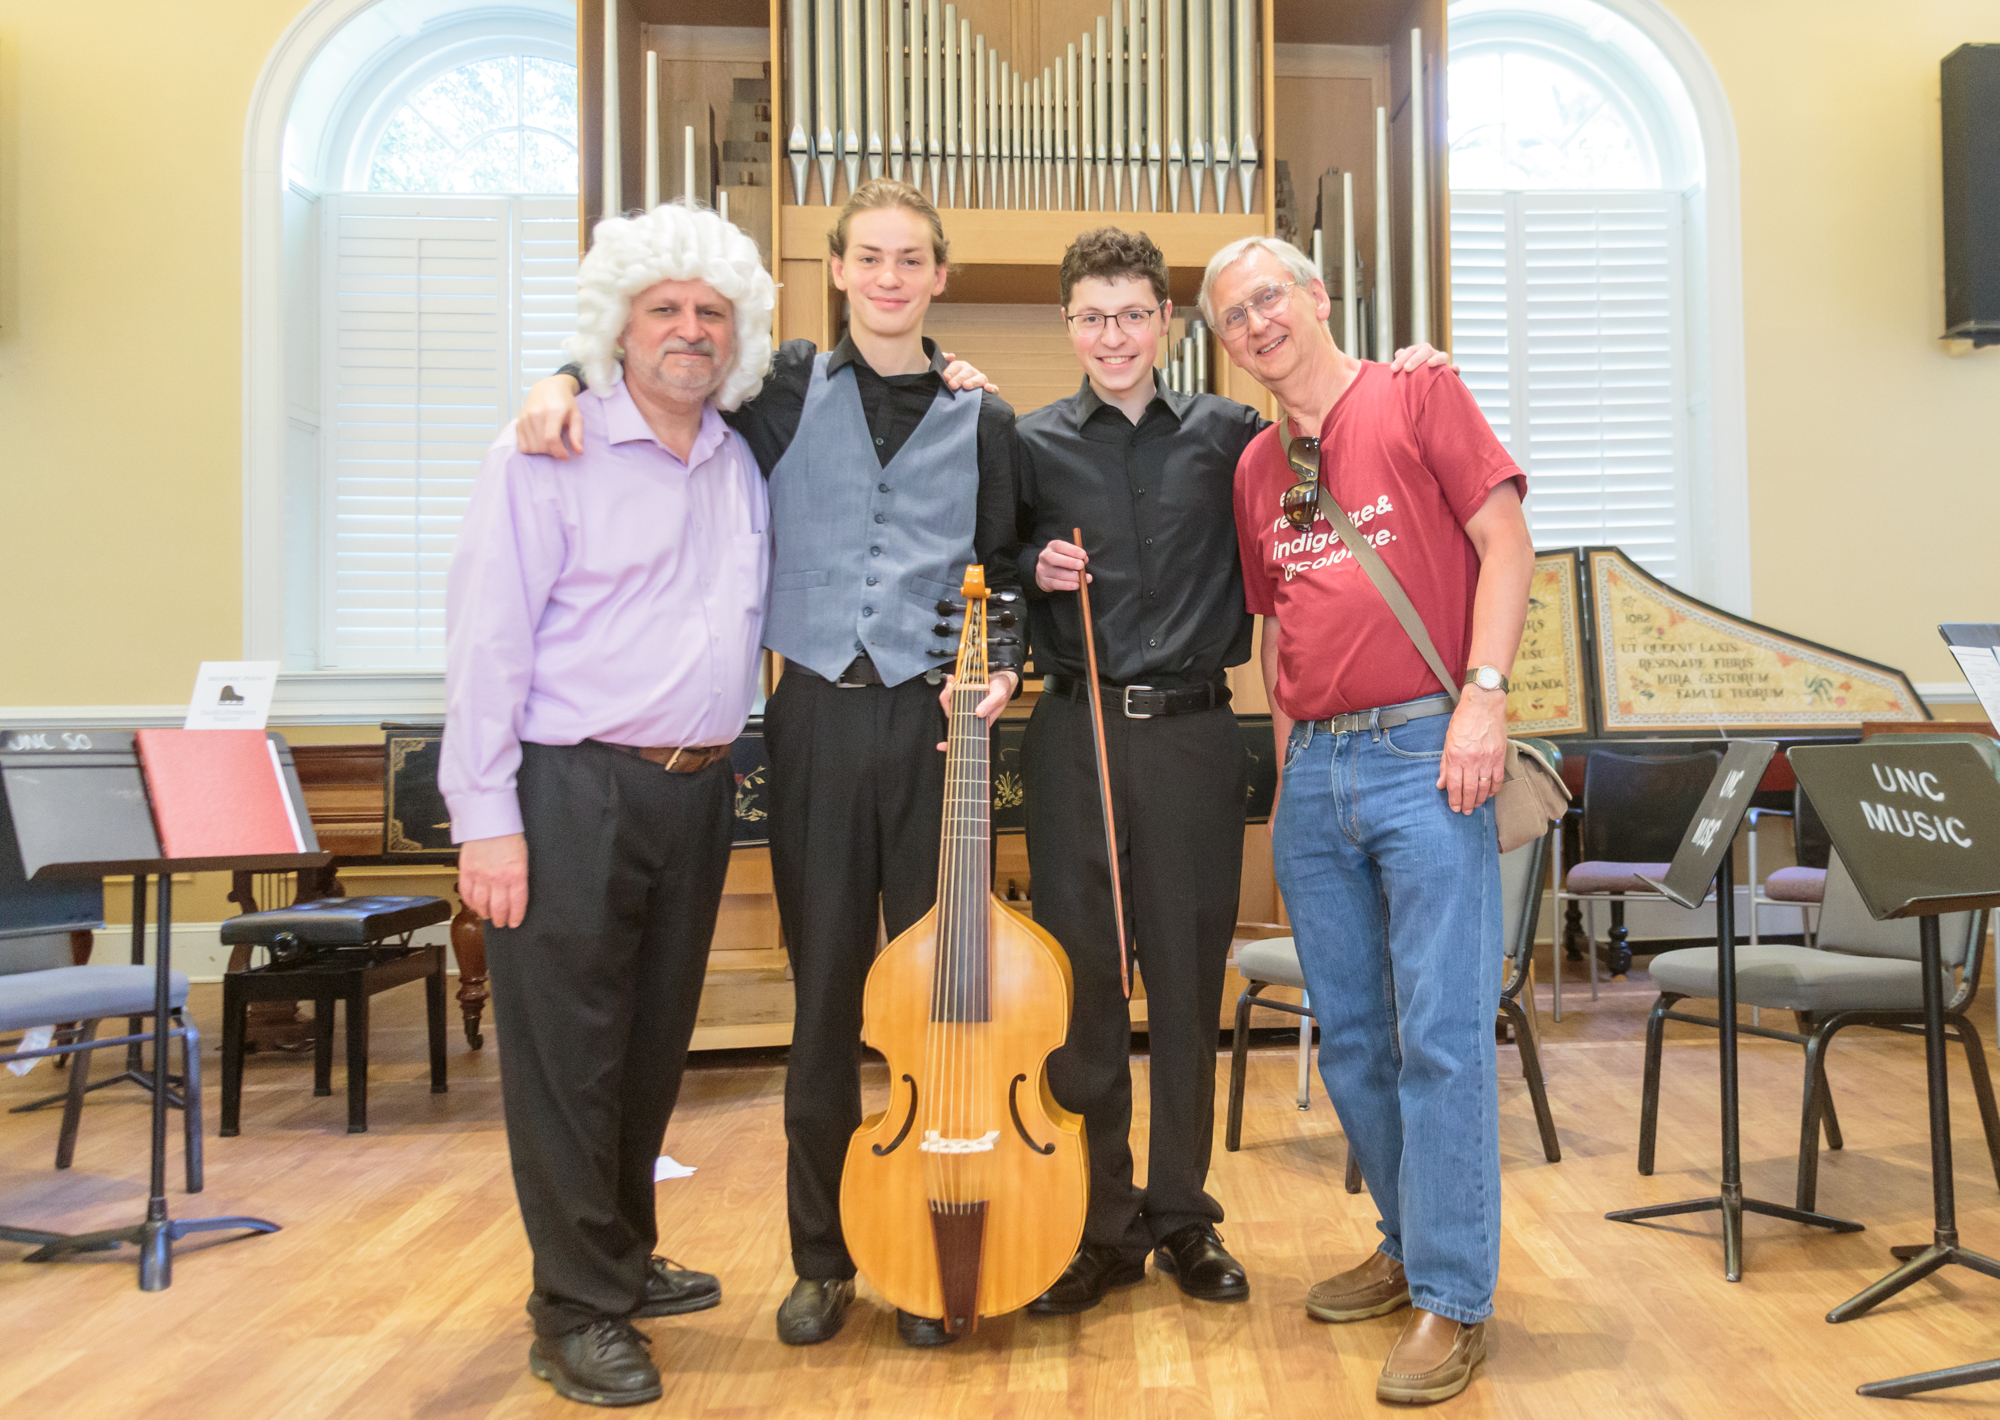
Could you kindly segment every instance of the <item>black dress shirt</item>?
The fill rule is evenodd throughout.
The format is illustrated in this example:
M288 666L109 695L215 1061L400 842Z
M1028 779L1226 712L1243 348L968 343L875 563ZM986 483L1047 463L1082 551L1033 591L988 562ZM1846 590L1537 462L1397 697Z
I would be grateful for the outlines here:
M978 488L973 549L984 567L990 591L1019 589L1020 580L1014 553L1017 487L1013 409L989 390L981 390L977 430ZM850 363L855 368L856 390L882 466L886 466L919 426L939 391L946 362L933 340L922 341L930 362L928 370L911 375L883 376L872 369L848 336L829 355L829 377ZM797 340L781 344L759 394L722 418L745 439L767 480L796 436L818 349L811 341ZM570 364L559 370L582 384L580 367Z
M1247 405L1219 396L1178 394L1158 387L1138 424L1098 398L1086 379L1077 393L1019 419L1019 576L1028 607L1035 670L1083 676L1084 648L1075 593L1044 593L1035 581L1035 564L1044 546L1081 528L1088 554L1099 675L1109 682L1172 688L1203 684L1250 657L1253 623L1246 610L1233 512L1233 479L1239 455L1267 422Z

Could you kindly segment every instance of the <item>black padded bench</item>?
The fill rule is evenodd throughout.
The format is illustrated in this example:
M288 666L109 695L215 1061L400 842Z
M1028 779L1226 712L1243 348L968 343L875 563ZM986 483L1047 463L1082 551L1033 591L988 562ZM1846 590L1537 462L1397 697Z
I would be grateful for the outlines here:
M409 938L420 928L449 920L451 906L440 897L370 897L320 899L283 909L243 914L222 923L221 942L264 947L272 954L270 963L225 974L221 1136L238 1136L248 1007L253 1000L314 1002L315 1096L330 1096L334 1002L345 1002L348 1133L366 1132L369 1004L372 995L422 978L426 985L432 1093L446 1093L444 946L410 944Z

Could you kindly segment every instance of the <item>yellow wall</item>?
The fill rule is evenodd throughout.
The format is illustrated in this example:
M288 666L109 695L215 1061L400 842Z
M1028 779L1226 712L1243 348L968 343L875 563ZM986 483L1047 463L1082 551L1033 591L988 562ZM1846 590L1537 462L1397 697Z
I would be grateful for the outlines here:
M235 659L241 651L241 171L246 114L255 77L301 0L177 0L173 3L49 4L39 0L0 0L0 491L0 604L7 608L0 660L0 705L184 702L200 659Z
M2000 440L2000 348L1953 358L1935 338L1943 326L1939 60L1962 42L2000 41L2000 9L1989 0L1665 0L1705 50L1728 94L1740 143L1754 613L1761 621L1900 667L1918 681L1960 681L1934 627L1944 620L2000 620Z
M86 5L0 0L0 568L0 705L171 703L185 698L195 662L240 654L241 164L246 114L255 77L300 0L212 0ZM1729 93L1741 143L1755 615L1779 627L1900 666L1920 681L1957 679L1931 628L1938 619L2000 617L1992 550L2000 518L2000 457L1991 434L2000 400L2000 351L1953 360L1934 340L1942 316L1937 61L1960 41L2000 38L1992 0L1666 0L1708 52Z

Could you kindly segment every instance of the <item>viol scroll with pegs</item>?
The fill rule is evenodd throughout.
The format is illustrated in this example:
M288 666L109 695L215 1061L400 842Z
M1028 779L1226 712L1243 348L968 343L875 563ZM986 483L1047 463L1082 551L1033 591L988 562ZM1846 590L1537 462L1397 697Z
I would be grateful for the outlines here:
M1089 1192L1082 1119L1057 1105L1046 1081L1046 1061L1067 1033L1072 993L1070 964L1054 938L991 893L990 732L976 711L987 692L986 593L982 570L975 564L964 578L965 613L951 701L937 906L878 955L865 985L863 1038L887 1058L892 1085L887 1109L865 1120L850 1144L841 1185L841 1216L848 1248L860 1273L892 1304L915 1315L941 1319L954 1335L1022 1307L1053 1285L1080 1243Z

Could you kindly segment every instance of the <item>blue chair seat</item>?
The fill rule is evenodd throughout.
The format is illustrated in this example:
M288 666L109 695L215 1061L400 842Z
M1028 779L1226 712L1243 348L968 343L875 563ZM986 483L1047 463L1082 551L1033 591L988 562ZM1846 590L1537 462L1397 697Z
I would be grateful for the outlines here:
M154 1007L155 979L153 967L124 965L87 965L55 968L0 977L0 1033L65 1021L102 1019L135 1015L150 1015ZM171 972L170 1006L177 1009L186 1006L190 979L181 972Z

